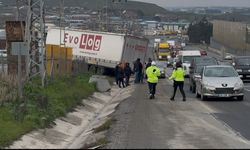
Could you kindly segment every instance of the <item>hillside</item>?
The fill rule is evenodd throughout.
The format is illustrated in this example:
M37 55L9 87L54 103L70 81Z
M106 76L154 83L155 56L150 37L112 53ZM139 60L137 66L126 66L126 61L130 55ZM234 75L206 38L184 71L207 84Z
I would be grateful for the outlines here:
M209 18L209 20L218 19L224 20L237 21L250 22L250 16L245 14L250 14L249 12L239 13L228 14L218 15L200 15L191 13L175 12L170 12L165 9L154 4L132 1L128 1L126 4L124 1L126 0L121 0L122 2L120 3L112 3L112 0L64 0L64 6L67 7L80 7L85 9L83 10L89 10L98 11L105 8L106 5L108 5L108 8L114 11L119 9L120 10L131 10L144 17L144 19L153 19L154 14L163 14L166 16L162 18L161 17L162 21L176 21L180 19L185 19L189 21L192 21L196 19L199 20L205 16ZM0 0L3 4L0 8L0 14L7 13L12 13L14 16L16 13L13 7L8 7L11 6L16 6L16 0ZM45 0L46 12L50 11L52 7L60 7L60 4L61 0ZM4 21L7 18L5 18L0 17L0 22Z
M140 2L132 1L124 2L124 0L121 2L123 3L112 3L112 0L64 0L64 6L67 7L80 7L92 10L99 10L103 8L107 5L110 8L133 10L137 12L139 11L143 13L145 17L146 16L153 16L156 14L165 14L169 12L165 9L158 6L154 4ZM47 10L48 9L52 7L59 7L60 5L60 1L62 0L45 0L45 5ZM15 6L16 4L16 0L0 0L0 2L2 2L4 6Z

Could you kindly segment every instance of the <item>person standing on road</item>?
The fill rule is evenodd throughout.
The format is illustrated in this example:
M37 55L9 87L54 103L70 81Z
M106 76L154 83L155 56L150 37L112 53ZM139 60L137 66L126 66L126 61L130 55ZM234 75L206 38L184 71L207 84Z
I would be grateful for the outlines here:
M138 58L134 64L134 68L135 78L135 83L140 83L141 79L143 66L141 62L140 63L140 58Z
M181 62L177 62L176 65L176 69L174 69L174 71L172 73L171 77L169 78L170 80L174 80L174 91L172 97L171 96L170 100L174 101L174 99L176 92L177 88L179 87L181 93L183 97L183 101L186 101L186 98L184 90L183 91L184 83L185 71L183 70Z
M126 86L129 86L129 82L131 74L132 74L132 70L129 63L126 63L124 70L125 74L125 80L126 78L125 82Z
M151 66L147 68L146 72L148 84L150 96L149 97L150 99L154 99L155 97L156 90L156 86L158 82L158 76L160 76L160 69L157 67L155 62L153 60L151 63Z
M152 60L153 59L149 58L147 64L146 65L146 69L151 66Z
M142 65L142 69L141 70L143 71L141 71L139 83L142 83L143 84L144 75L145 73L144 69L143 69L145 65Z
M118 63L115 68L115 73L114 71L115 76L115 80L117 85L119 84L119 74L118 76L119 65L121 65L121 63Z
M147 68L151 66L152 60L153 59L149 58L145 68L146 71L147 69ZM147 75L145 73L145 79L147 79Z
M120 89L121 87L121 83L124 89L125 88L124 79L124 75L125 77L124 72L124 68L122 63L120 63L118 69L117 73L118 71L118 85Z

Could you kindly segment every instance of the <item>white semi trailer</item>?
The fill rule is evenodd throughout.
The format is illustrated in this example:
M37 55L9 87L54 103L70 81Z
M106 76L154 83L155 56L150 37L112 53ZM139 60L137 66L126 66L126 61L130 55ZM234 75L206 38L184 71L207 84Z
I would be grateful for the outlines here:
M84 59L88 64L92 64L108 68L114 68L120 62L129 62L131 65L139 57L143 63L148 58L147 54L149 41L145 38L122 34L116 33L103 32L83 30L73 29L62 29L53 27L48 29L46 41L46 45L59 45L68 48L72 48L73 60Z

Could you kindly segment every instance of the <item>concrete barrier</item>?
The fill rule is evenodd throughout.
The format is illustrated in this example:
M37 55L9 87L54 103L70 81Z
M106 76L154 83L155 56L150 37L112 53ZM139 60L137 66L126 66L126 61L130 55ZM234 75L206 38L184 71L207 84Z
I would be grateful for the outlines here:
M111 86L108 80L107 80L105 76L94 75L90 78L89 83L95 83L96 85L96 87L99 92L106 92L110 90L111 88Z

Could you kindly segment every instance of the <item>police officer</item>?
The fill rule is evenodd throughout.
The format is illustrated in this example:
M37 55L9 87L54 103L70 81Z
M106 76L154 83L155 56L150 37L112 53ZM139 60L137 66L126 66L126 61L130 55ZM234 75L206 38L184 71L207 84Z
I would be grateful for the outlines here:
M149 98L152 99L156 98L155 97L156 90L156 86L158 82L158 76L160 76L160 69L157 67L155 62L153 60L151 63L151 66L147 68L146 72L148 84L150 94Z
M183 91L184 83L185 71L183 70L181 62L177 62L176 64L176 68L172 73L171 77L168 79L173 80L174 80L174 92L171 98L169 99L173 101L174 101L174 99L176 92L177 88L179 87L181 93L183 97L183 101L186 101L186 98L184 90Z

